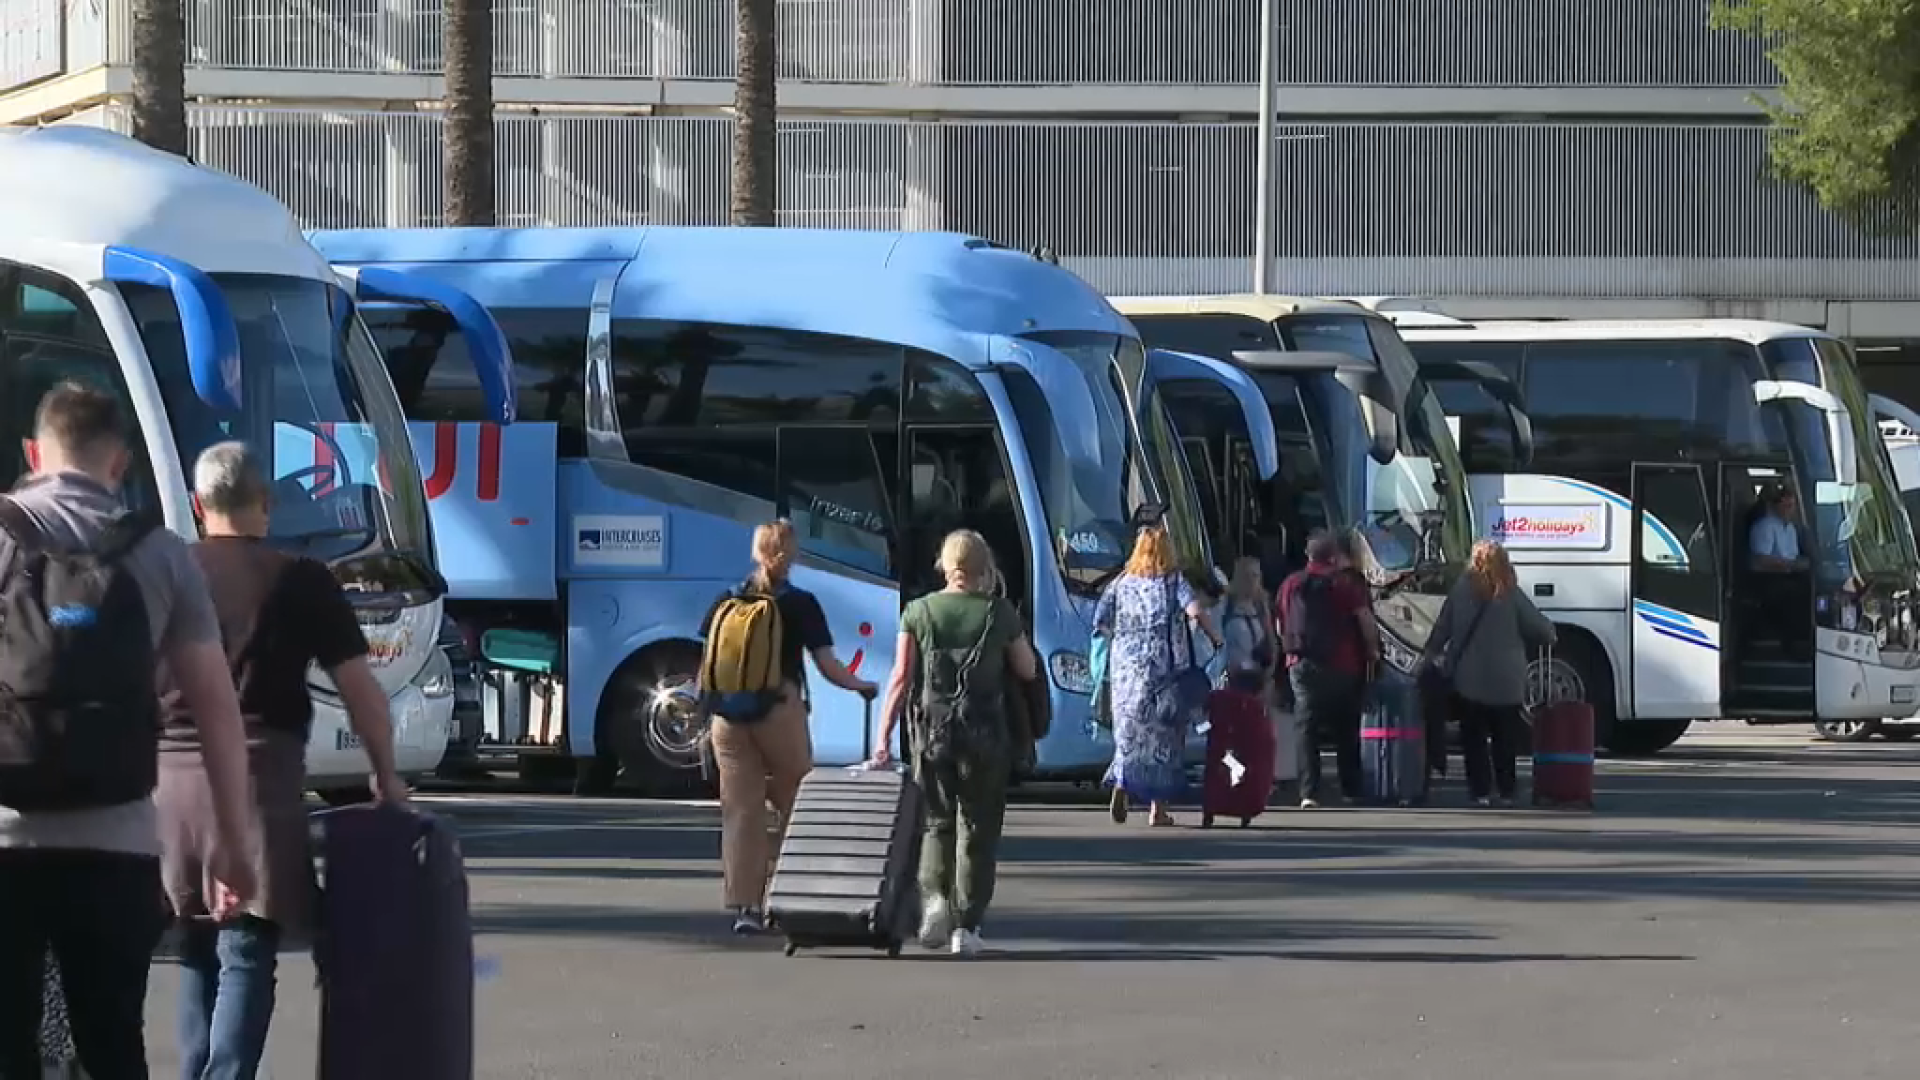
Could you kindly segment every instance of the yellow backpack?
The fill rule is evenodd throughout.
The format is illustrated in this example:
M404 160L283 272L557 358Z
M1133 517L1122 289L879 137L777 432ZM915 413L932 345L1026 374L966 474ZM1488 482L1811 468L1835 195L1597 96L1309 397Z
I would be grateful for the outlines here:
M780 664L783 641L783 621L775 595L742 590L737 590L719 603L710 625L700 670L700 687L709 713L735 723L763 719L779 699L783 679Z

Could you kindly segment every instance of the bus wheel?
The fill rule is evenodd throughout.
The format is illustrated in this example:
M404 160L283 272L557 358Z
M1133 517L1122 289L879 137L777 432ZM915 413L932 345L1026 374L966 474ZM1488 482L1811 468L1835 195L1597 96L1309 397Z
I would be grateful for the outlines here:
M699 768L708 719L699 707L696 689L700 651L690 643L675 642L658 644L627 660L611 681L597 717L601 732L609 732L611 745L630 784L644 796L669 798L705 794L707 785Z
M1814 723L1816 732L1822 740L1839 743L1857 743L1867 741L1882 730L1879 720L1830 720L1816 719Z

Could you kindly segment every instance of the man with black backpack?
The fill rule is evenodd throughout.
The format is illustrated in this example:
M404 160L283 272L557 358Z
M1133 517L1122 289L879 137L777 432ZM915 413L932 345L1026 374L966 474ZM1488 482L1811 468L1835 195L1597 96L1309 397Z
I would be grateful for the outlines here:
M1339 540L1329 532L1316 531L1307 540L1308 567L1288 577L1277 592L1276 619L1298 717L1301 808L1310 810L1320 805L1321 766L1320 745L1324 739L1334 742L1342 797L1352 801L1360 792L1360 715L1371 668L1379 654L1379 638L1367 589L1345 564Z
M131 459L121 408L113 396L65 382L41 401L26 454L35 472L0 503L0 1004L0 1080L38 1080L41 989L49 946L60 968L76 1050L85 1072L96 1080L141 1080L148 1076L144 1039L144 1007L152 954L165 925L155 804L160 713L155 679L158 661L167 661L196 720L212 785L219 852L211 869L237 903L252 897L249 785L243 726L206 582L183 541L151 519L125 512L118 493Z

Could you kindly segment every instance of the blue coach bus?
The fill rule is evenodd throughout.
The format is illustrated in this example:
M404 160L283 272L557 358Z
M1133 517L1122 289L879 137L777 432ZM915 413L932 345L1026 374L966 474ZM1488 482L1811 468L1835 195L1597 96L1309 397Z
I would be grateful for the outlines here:
M803 546L795 581L821 596L840 653L860 675L880 680L889 672L902 601L940 586L932 565L941 536L957 526L980 530L1000 556L1007 592L1027 617L1050 678L1054 726L1036 754L1038 776L1091 779L1106 765L1111 740L1091 722L1086 648L1092 600L1126 560L1134 515L1144 503L1162 504L1192 576L1218 580L1177 441L1139 433L1170 430L1153 389L1155 378L1205 376L1244 386L1257 455L1270 473L1278 466L1272 422L1247 376L1212 359L1146 351L1130 325L1084 282L1041 257L955 234L661 228L582 230L390 230L314 233L312 240L337 266L394 268L455 285L488 306L514 350L518 423L488 425L457 323L435 309L396 307L368 310L423 456L450 611L477 661L484 716L473 735L485 750L573 758L589 788L601 785L616 761L634 787L665 794L695 786L703 721L693 695L701 617L716 594L745 575L750 528L775 514L792 518ZM811 730L820 764L860 761L875 737L857 697L816 686Z

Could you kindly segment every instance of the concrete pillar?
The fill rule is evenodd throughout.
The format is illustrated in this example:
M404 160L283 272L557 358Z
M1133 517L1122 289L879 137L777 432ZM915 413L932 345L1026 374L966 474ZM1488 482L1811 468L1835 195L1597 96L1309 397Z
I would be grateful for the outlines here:
M944 14L945 0L909 0L909 83L916 85L937 85L941 82Z
M943 193L944 179L944 131L937 121L916 120L908 123L906 135L905 202L901 228L908 231L934 231L946 228Z

